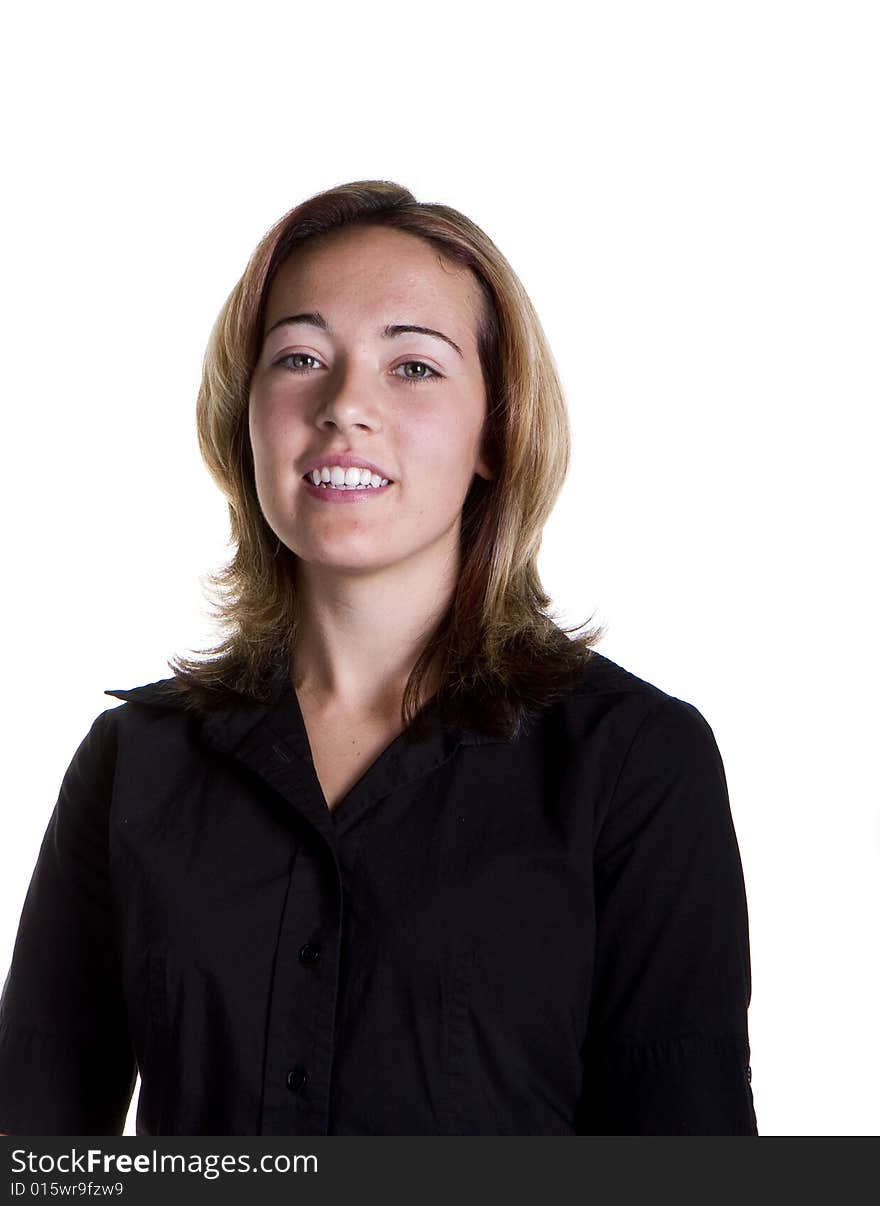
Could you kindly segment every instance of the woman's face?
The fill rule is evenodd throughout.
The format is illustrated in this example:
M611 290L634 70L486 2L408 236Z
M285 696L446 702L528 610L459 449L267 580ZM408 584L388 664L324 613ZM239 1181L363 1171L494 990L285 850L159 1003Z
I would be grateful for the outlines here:
M471 270L440 259L434 247L411 233L376 226L335 230L309 241L284 263L273 281L267 302L262 351L253 376L249 400L249 424L258 498L265 518L280 540L305 562L330 570L361 571L382 569L410 558L421 558L429 570L457 553L461 510L474 475L492 476L480 449L487 405L475 338L483 297ZM307 462L334 467L338 453L371 461L392 484L376 491L334 492L305 484ZM388 331L391 327L415 325L440 332L448 338L411 331Z

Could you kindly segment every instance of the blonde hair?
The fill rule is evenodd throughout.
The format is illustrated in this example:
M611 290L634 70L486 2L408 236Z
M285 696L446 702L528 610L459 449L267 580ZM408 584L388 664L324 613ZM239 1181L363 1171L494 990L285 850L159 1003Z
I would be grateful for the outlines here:
M604 626L574 635L583 624L563 629L547 614L550 599L541 586L536 564L544 526L558 496L570 462L570 434L564 398L554 361L531 301L511 266L489 237L462 213L443 204L418 202L406 188L392 181L370 180L343 184L315 195L289 211L262 238L215 321L206 350L197 402L197 434L203 460L228 502L234 556L220 571L205 575L220 596L213 614L228 635L207 651L208 661L179 657L167 662L190 707L204 709L221 706L237 695L264 702L279 668L288 673L295 650L298 620L294 553L279 542L258 505L248 427L248 400L252 375L261 351L266 299L279 266L311 237L343 226L383 224L428 240L445 258L469 267L481 287L484 303L477 344L488 401L484 449L494 475L490 481L475 474L462 511L459 576L449 607L419 655L402 695L402 720L416 738L422 733L421 690L432 667L440 686L433 702L441 722L468 724L504 741L518 735L531 716L578 685Z

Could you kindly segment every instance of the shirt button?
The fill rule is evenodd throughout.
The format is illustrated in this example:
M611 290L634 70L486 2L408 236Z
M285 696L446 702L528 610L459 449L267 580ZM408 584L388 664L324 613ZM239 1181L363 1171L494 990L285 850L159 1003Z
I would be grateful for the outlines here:
M308 966L314 966L319 962L320 952L317 946L310 943L306 943L300 948L299 955L300 962Z
M306 1070L301 1067L297 1067L288 1072L286 1080L287 1086L292 1092L299 1092L306 1086L308 1078Z

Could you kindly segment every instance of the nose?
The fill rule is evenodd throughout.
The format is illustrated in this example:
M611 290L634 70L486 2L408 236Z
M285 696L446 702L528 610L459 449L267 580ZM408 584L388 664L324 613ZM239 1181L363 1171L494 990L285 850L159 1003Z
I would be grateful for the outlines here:
M366 372L360 375L350 369L336 383L328 382L326 392L320 403L316 416L316 425L323 430L334 426L343 432L352 429L375 430L381 426L380 407L376 400Z

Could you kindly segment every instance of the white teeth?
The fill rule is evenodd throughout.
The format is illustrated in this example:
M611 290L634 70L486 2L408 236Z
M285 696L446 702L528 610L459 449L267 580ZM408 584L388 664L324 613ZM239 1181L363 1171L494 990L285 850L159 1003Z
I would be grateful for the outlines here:
M309 476L314 485L322 485L326 488L349 489L375 488L389 484L389 480L372 473L367 468L349 467L345 469L339 466L325 467L312 470Z

